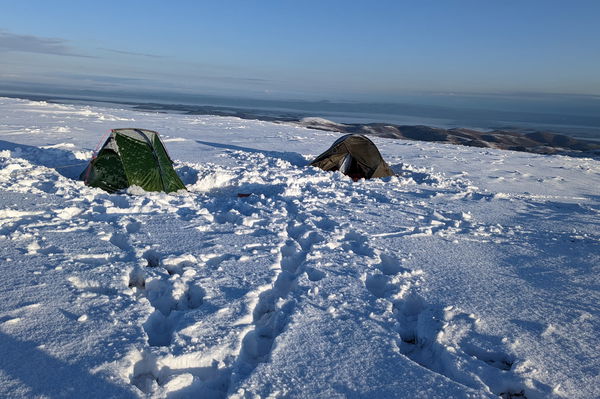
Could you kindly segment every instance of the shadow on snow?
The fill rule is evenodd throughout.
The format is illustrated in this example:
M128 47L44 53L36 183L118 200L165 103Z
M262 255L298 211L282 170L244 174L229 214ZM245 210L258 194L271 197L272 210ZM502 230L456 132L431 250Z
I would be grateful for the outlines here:
M27 395L31 397L43 396L48 397L101 397L136 398L135 394L131 391L113 384L109 380L90 374L85 366L75 363L68 363L53 357L38 348L37 343L20 341L6 334L0 332L0 346L2 353L0 357L0 370L5 374L27 386L29 390ZM3 394L10 394L6 390Z
M76 158L72 151L56 148L41 148L29 145L19 144L6 141L0 139L0 150L10 150L12 157L24 159L33 164L38 166L42 166L54 169L63 176L68 178L78 180L81 173L85 168L89 161L84 161Z
M226 144L218 143L196 140L197 143L204 145L210 146L216 148L228 149L234 151L239 151L253 153L262 154L268 157L280 159L286 161L295 166L299 167L303 167L308 165L307 160L300 154L295 152L291 152L269 151L245 147L238 146L230 144Z

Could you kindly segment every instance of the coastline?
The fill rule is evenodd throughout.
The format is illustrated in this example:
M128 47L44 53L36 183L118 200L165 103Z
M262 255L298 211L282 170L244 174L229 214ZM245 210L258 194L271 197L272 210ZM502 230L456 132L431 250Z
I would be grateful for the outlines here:
M600 141L581 139L547 130L529 129L513 127L480 129L478 128L433 126L424 124L402 124L379 122L356 123L352 122L341 123L320 117L314 117L315 113L282 109L262 109L253 107L175 104L148 102L86 98L74 96L58 96L31 94L16 94L0 93L4 97L25 99L35 101L45 101L55 103L102 104L125 105L134 110L173 113L181 113L191 115L211 115L298 125L311 129L331 131L348 134L362 134L386 138L434 142L477 147L483 147L550 155L554 154L578 157L590 157L595 158L600 156Z

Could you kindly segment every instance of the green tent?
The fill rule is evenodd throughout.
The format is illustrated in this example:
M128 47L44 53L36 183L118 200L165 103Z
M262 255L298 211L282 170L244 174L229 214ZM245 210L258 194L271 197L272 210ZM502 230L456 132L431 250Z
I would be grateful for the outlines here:
M81 175L81 179L89 186L98 187L109 192L114 192L128 187L135 184L147 191L160 191L171 192L186 188L172 167L173 162L166 151L157 132L143 129L125 128L127 129L113 129L106 140Z
M379 151L373 142L364 135L354 134L347 134L336 140L330 148L309 164L327 171L339 171L356 180L363 178L367 179L385 177L394 175L394 173L383 159Z

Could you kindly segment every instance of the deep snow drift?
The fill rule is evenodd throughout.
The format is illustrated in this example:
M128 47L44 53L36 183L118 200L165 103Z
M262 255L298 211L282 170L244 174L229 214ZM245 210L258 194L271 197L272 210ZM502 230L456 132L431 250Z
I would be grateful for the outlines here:
M600 161L398 140L375 139L383 155L399 176L354 183L347 177L306 167L308 160L328 148L339 134L271 123L220 117L174 115L0 98L0 397L130 397L275 398L279 397L492 398L600 398L600 310ZM103 134L117 127L140 127L159 131L189 192L170 195L129 190L129 194L111 195L75 180Z

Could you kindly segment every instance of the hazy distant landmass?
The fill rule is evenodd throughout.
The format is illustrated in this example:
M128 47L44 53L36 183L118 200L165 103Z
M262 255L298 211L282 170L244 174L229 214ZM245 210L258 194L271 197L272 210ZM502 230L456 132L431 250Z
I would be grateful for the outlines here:
M485 147L545 154L561 154L575 156L595 156L600 155L600 143L586 140L577 139L564 135L543 131L523 132L507 130L494 130L487 132L472 129L460 128L446 129L420 125L413 126L407 125L393 125L381 123L359 124L341 124L318 118L306 118L299 122L304 126L315 129L372 135L381 137L447 143L478 147Z
M141 104L133 107L140 110L175 111L193 115L208 115L231 116L247 119L257 119L274 122L295 123L308 128L345 133L356 133L388 138L439 142L478 147L485 147L545 154L562 154L576 156L595 156L600 155L600 142L579 139L554 132L515 128L493 129L486 131L464 128L444 128L421 125L401 125L386 123L341 123L318 117L302 117L292 112L253 110L207 106L170 105L158 104Z
M405 104L363 103L340 103L325 101L270 100L223 98L202 96L183 98L188 101L211 102L211 105L139 101L143 94L129 94L134 100L105 96L94 96L93 92L77 95L54 95L23 93L4 93L0 92L0 96L24 98L35 100L57 102L96 102L124 105L140 111L174 112L196 115L230 116L249 119L298 124L308 128L346 133L357 133L388 138L439 142L470 146L495 148L546 154L562 154L574 156L598 156L600 152L600 117L589 113L589 108L586 115L568 115L533 112L493 111L482 109L454 109L446 107ZM166 101L176 101L178 97L165 97Z

